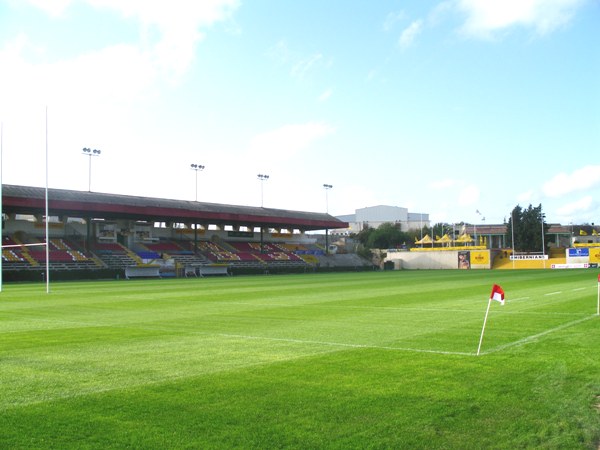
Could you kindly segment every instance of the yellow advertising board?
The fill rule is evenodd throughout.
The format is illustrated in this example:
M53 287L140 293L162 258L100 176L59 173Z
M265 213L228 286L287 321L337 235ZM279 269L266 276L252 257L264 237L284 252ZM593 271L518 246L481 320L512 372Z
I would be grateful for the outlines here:
M489 265L490 263L490 253L487 249L483 251L471 251L470 259L471 261L471 265Z
M592 263L600 263L600 248L589 248L589 262Z

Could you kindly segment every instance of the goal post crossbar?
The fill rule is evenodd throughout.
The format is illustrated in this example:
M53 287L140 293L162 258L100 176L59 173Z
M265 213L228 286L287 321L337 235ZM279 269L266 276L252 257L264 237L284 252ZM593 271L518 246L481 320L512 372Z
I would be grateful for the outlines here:
M40 246L44 246L44 247L48 244L44 243L35 243L33 244L14 244L2 245L1 247L2 249L7 248L12 248L27 247Z

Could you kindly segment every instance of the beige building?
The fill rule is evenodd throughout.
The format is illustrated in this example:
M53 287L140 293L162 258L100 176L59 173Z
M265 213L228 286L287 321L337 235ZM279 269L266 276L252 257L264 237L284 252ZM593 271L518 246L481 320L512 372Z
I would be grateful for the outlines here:
M385 223L392 223L399 224L402 231L407 231L411 229L417 229L430 226L429 217L429 213L419 213L409 212L407 208L394 206L380 205L357 209L354 214L337 216L338 219L349 224L348 229L338 229L331 232L335 234L347 234L358 233L367 227L376 228Z

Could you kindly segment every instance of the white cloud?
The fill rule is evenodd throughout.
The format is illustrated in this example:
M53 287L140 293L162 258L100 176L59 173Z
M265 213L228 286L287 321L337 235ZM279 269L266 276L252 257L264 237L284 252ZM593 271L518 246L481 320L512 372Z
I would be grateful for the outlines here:
M538 34L546 34L569 22L576 9L583 4L583 0L505 0L501 1L479 0L457 0L457 7L468 15L463 30L466 34L481 37L490 37L494 33L515 26L533 28Z
M321 102L323 102L329 99L333 93L333 89L329 88L323 92L319 97L318 100Z
M291 75L297 78L303 79L317 64L323 60L323 55L320 53L316 53L303 58L297 60L293 65L291 71Z
M267 56L273 59L282 64L286 64L290 61L291 57L291 52L287 43L287 41L282 39L282 40L278 41L274 46L267 51Z
M176 75L181 75L189 66L194 56L196 45L204 36L200 29L227 19L238 6L238 0L204 0L200 2L190 2L186 0L172 0L167 3L160 0L132 0L128 1L116 0L87 0L90 4L98 8L106 8L120 12L123 16L138 19L144 28L157 28L160 33L159 42L154 45L154 54L157 64L162 68L172 71Z
M66 26L69 20L93 20L95 9L103 9L129 20L127 26L140 33L138 41L116 42L111 38L110 43L69 57L62 57L45 41L34 41L33 35L21 34L0 43L0 116L4 123L6 156L6 175L12 182L36 184L41 178L37 167L39 158L31 156L43 147L44 107L48 105L52 180L56 185L74 183L79 171L66 170L72 163L60 165L54 161L76 154L74 161L83 160L78 153L83 146L101 148L104 156L95 163L99 167L116 159L119 152L139 146L144 137L139 135L145 111L133 113L133 107L142 107L156 95L164 82L176 81L188 70L203 36L202 32L215 23L227 21L238 4L238 0L212 0L197 2L178 0L167 3L155 0L145 1L88 0L54 1L29 0L30 4L51 16L63 16ZM35 166L26 171L13 169L34 160ZM89 5L93 10L82 8L74 9L76 5ZM123 158L118 166L127 167ZM90 22L88 28L92 29L94 24Z
M543 185L543 193L549 197L557 197L574 192L586 190L600 185L600 165L589 165L577 170L576 170L569 174L565 173L560 173Z
M298 152L307 148L315 141L331 134L336 130L333 127L325 123L319 122L310 122L303 124L291 124L285 125L277 129L260 134L253 138L250 147L250 153L256 157L274 160L285 160L297 154Z
M203 39L204 35L201 30L215 23L228 20L239 4L239 0L204 0L200 2L190 2L186 0L172 0L168 2L156 0L27 0L33 5L53 16L63 15L70 5L77 3L87 4L96 9L106 9L117 12L124 17L133 19L139 22L142 36L157 36L149 31L158 30L158 37L152 42L146 42L139 46L145 48L141 51L147 52L149 48L155 65L168 75L178 77L185 72L193 60L197 44Z
M447 179L442 179L434 181L430 184L430 188L438 190L442 190L453 187L454 187L461 182L460 181L455 179L445 178Z
M290 75L295 78L300 79L304 79L310 73L317 68L328 67L332 65L331 59L326 59L322 53L316 52L308 55L290 48L286 40L280 40L271 48L267 51L266 55L284 67L290 67Z
M231 11L239 6L239 0L204 0L200 2L190 2L186 0L171 0L168 4L161 0L84 0L96 8L107 8L121 12L125 16L138 18L145 24L159 26L161 30L173 31L179 27L186 27L192 24L196 26L206 26L225 19Z
M77 0L51 1L29 0L32 5L54 15L67 13L70 6L77 2L90 4L93 8L109 9L138 21L141 29L151 27L158 30L153 42L121 43L113 44L66 59L50 59L45 52L44 43L34 42L25 34L21 34L6 42L0 50L0 65L4 70L0 71L0 115L9 116L25 109L42 105L57 105L73 111L75 122L82 120L83 110L89 123L97 115L110 115L106 111L120 110L120 106L140 99L141 95L152 94L161 81L173 81L187 70L195 54L195 49L202 36L200 29L216 22L226 20L238 4L238 0L214 0L192 3L182 0L175 0L167 4L161 1L135 0L131 1L109 0ZM93 104L93 110L85 108Z
M565 205L559 208L555 211L561 216L567 217L572 216L575 214L580 215L590 210L593 205L593 200L592 196L588 195L580 199Z
M47 104L88 104L95 103L105 104L111 101L119 101L135 98L155 81L156 71L149 54L141 52L136 46L122 44L108 47L101 50L84 54L72 59L40 64L30 62L24 57L30 45L26 38L20 36L0 50L0 66L11 68L0 72L0 95L3 99L3 106L9 109L18 109L30 103Z
M383 29L386 33L390 31L395 27L396 23L397 23L404 19L405 15L406 14L402 11L398 11L400 12L393 11L393 12L388 13L384 21L383 25Z
M435 181L430 184L431 189L441 192L435 194L438 210L435 217L442 217L444 213L449 217L457 214L457 207L476 207L480 199L480 188L474 184L470 184L461 179L450 178L446 178Z
M30 4L43 10L48 14L55 17L62 15L63 13L68 7L72 2L72 0L28 0Z
M402 48L406 48L412 45L417 36L421 33L423 25L423 20L416 20L411 23L402 33L399 39L398 45Z
M459 193L457 201L460 206L467 206L476 205L479 200L480 196L480 192L479 188L475 185L471 185L464 186Z
M536 198L536 193L532 190L528 190L517 195L517 201L520 203L533 203L535 198Z

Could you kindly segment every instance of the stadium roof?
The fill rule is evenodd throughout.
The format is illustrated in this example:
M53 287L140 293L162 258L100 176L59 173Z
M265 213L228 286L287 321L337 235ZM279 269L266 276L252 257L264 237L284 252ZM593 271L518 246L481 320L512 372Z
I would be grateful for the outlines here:
M347 228L348 224L328 214L246 206L240 206L190 201L155 198L58 189L48 189L49 215L88 218L144 220L154 222L172 222L259 227L298 229L305 231L341 228ZM3 184L2 200L4 213L31 214L45 214L45 188Z

